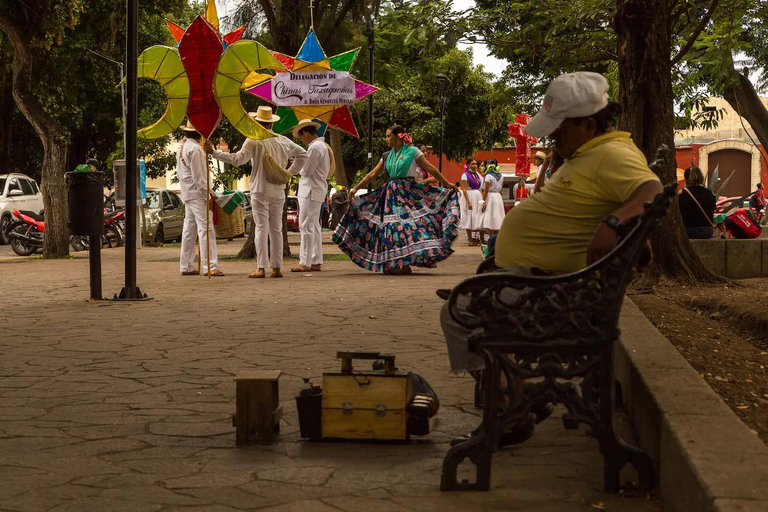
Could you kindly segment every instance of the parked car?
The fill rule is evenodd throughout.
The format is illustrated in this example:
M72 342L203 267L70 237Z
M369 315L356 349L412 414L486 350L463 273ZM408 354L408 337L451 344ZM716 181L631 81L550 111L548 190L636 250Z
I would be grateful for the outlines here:
M158 244L168 241L181 239L184 219L183 203L178 195L171 190L156 188L146 188L146 198L143 204L148 241Z
M299 204L297 196L288 196L287 201L287 227L288 231L299 231Z
M287 196L287 229L290 231L299 231L298 210L299 212L298 198L295 196ZM249 231L250 225L253 221L253 214L250 199L250 191L244 191L247 201L243 203L244 209L244 220L245 236L247 236Z
M8 225L12 220L12 212L15 208L21 211L30 211L36 214L42 215L44 209L42 195L36 182L31 178L23 174L13 173L5 175L0 175L0 244L7 244L8 242L5 238L5 231Z

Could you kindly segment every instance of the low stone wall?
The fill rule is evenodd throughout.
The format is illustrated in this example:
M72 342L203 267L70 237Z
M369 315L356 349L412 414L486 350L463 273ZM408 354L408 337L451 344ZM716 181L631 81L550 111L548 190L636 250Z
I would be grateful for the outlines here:
M708 269L717 274L736 279L750 278L768 276L768 239L757 238L745 240L733 239L691 240L694 249Z
M653 326L630 300L626 298L620 323L622 336L616 352L616 377L621 386L625 407L633 422L641 447L652 457L658 476L664 511L697 512L768 512L768 446L747 427L693 369L670 342Z

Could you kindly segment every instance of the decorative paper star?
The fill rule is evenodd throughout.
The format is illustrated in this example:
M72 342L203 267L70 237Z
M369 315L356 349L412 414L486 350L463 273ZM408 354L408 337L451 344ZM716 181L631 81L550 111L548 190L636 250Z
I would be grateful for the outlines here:
M314 31L310 30L297 56L293 57L276 52L271 52L285 67L287 71L276 72L317 72L328 71L349 72L354 64L361 48L348 51L328 58L321 46ZM308 119L320 122L324 131L326 125L359 138L359 134L356 128L348 105L306 105L289 107L279 106L276 113L282 119L272 127L275 133L287 133L302 120ZM250 82L243 87L247 92L268 102L273 104L273 83L275 78L268 75L255 74ZM376 87L355 79L355 103L379 90Z

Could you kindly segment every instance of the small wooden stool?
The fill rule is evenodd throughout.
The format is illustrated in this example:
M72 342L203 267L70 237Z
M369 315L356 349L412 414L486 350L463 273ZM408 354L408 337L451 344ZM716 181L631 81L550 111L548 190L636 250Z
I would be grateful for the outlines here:
M279 403L279 378L281 374L280 370L249 370L238 373L234 380L236 384L236 413L231 420L236 429L236 445L240 446L255 442L262 445L272 444L273 435L279 434L279 423L282 416L282 407Z

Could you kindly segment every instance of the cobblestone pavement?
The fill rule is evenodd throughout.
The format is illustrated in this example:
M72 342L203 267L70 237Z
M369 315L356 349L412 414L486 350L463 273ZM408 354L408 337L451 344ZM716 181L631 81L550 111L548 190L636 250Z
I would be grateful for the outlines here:
M512 510L539 511L609 510L658 511L658 502L645 496L609 496L602 493L602 461L595 441L580 431L566 431L555 418L540 425L532 441L495 453L492 490L486 493L440 493L439 486L441 464L451 438L471 430L478 422L478 411L472 407L472 378L450 374L438 321L440 302L433 289L453 285L475 268L480 253L457 242L457 253L436 270L417 270L413 276L389 277L363 271L348 261L328 261L321 273L287 274L284 279L247 280L253 263L222 261L225 278L181 277L178 272L178 248L150 248L139 251L139 285L155 299L138 303L88 302L88 265L83 253L70 260L4 259L0 264L4 302L0 333L0 511L163 511L186 510L351 511ZM304 375L319 381L323 370L338 368L336 350L377 350L396 354L399 366L424 374L440 395L442 406L434 433L406 444L310 443L300 441L294 399ZM234 411L234 373L247 368L282 369L281 399L285 412L281 436L272 446L237 448L230 416ZM120 290L122 280L122 248L103 252L105 296ZM236 254L239 242L219 246L221 254Z

